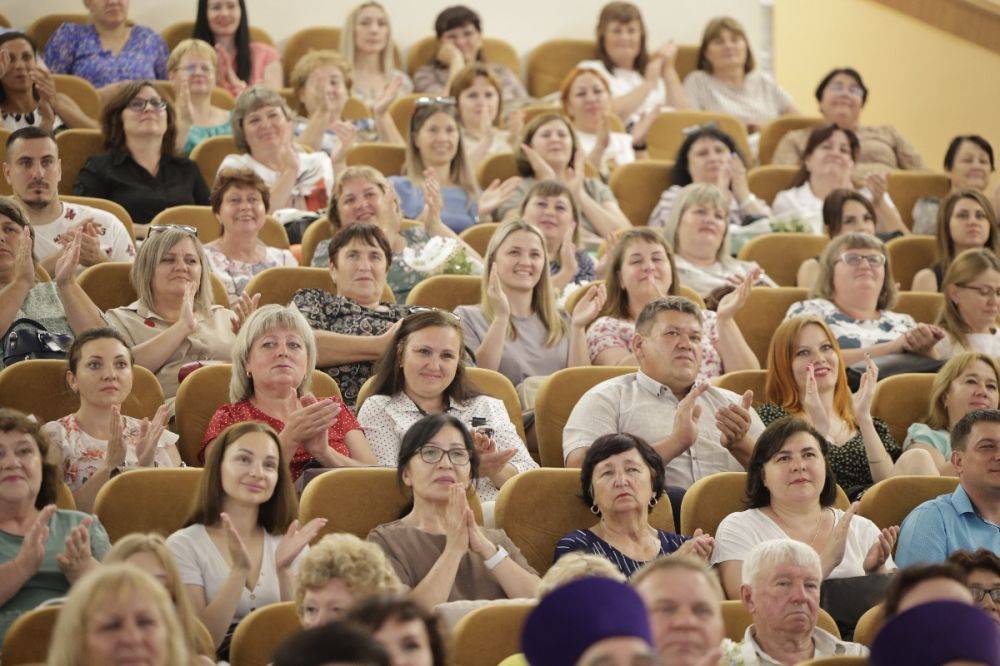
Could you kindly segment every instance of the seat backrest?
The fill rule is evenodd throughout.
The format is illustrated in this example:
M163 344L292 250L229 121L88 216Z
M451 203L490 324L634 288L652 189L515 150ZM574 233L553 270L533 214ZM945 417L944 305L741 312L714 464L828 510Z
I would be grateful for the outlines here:
M38 53L43 52L51 35L64 23L87 24L90 20L90 13L52 13L40 17L33 21L25 31L33 40L37 46Z
M871 646L876 635L883 625L885 620L883 604L880 603L866 611L859 619L856 625L853 637L853 641L869 647Z
M70 488L66 485L64 481L60 480L57 486L55 503L57 508L65 510L77 510L75 499Z
M97 306L104 311L118 307L123 307L137 300L138 296L131 283L130 274L132 264L127 262L104 262L87 267L78 277L78 284ZM210 277L214 303L228 307L229 302L223 282L213 273Z
M67 364L64 360L52 359L29 359L7 366L0 374L0 405L33 415L43 424L75 412L79 409L79 398L66 385ZM147 369L137 365L133 369L133 386L132 391L121 406L122 413L137 418L152 418L158 408L164 401L162 390L155 376ZM45 387L42 391L25 390L27 387Z
M919 197L932 197L943 198L949 193L951 186L949 178L942 173L936 173L925 171L897 171L889 172L887 191L897 208L904 223L909 228L913 228L913 220L912 215L913 207Z
M66 95L77 103L83 113L95 120L100 120L102 104L99 94L94 86L87 80L77 76L66 74L53 74L53 81L58 92Z
M478 223L467 228L459 234L460 238L474 249L480 256L485 257L487 248L495 230L499 227L499 223Z
M385 176L402 175L405 160L406 150L405 146L377 143L362 142L351 147L348 151L345 159L348 166L370 166L381 172Z
M420 93L398 96L390 105L388 112L404 140L408 140L410 132L410 124L416 105L416 100L427 95Z
M56 136L56 141L59 152L62 171L62 176L58 188L59 194L71 194L78 175L88 158L104 152L103 138L100 130L88 129L69 129L59 132Z
M288 305L298 290L308 288L322 289L336 295L337 289L328 269L302 266L292 267L273 267L265 270L251 278L244 291L250 295L261 294L260 305L271 304ZM382 293L382 302L395 303L395 298L387 284Z
M448 651L448 663L452 666L480 666L484 664L498 664L508 657L521 652L520 640L524 624L529 614L534 607L533 603L505 603L476 608L458 622L452 633Z
M452 312L458 305L472 305L480 303L481 289L481 280L480 276L455 275L435 275L421 281L410 291L405 304L436 308Z
M565 75L581 61L595 59L597 55L597 46L594 40L567 39L557 39L541 43L528 55L527 70L527 86L530 95L537 99L557 91Z
M634 226L645 226L662 193L672 184L673 161L669 160L637 160L623 165L615 169L611 176L609 185L626 216Z
M862 496L858 513L868 518L880 528L901 525L906 516L918 505L941 495L950 494L954 491L958 483L958 478L949 476L894 476L872 485Z
M333 232L333 226L327 217L323 216L310 224L304 233L302 239L300 253L300 265L304 267L311 267L312 261L315 255L317 247L322 240L326 240L332 238Z
M541 576L552 565L556 544L561 538L574 530L590 528L599 520L580 499L580 470L539 468L526 471L512 477L502 487L495 508L496 523L518 547L529 563ZM673 533L675 529L669 498L664 494L650 513L650 525Z
M203 366L192 373L179 385L176 397L176 430L180 437L177 447L185 463L190 466L202 466L198 459L198 453L207 427L212 416L219 407L229 403L229 386L231 375L231 365L226 363ZM310 392L318 397L341 396L339 389L335 381L322 371L313 370L311 379Z
M782 115L761 127L758 150L759 164L764 165L770 164L776 149L784 135L793 130L813 128L827 123L826 119L819 117L792 115Z
M753 623L752 616L740 600L724 600L721 605L722 615L725 628L725 637L737 642L742 641L747 628ZM819 609L819 617L817 623L817 627L840 638L840 632L834 619L823 609Z
M397 482L396 469L375 467L334 468L314 478L306 485L300 499L298 516L302 525L316 517L327 518L328 522L315 538L313 544L328 533L347 532L364 539L377 526L399 519L410 500L410 492L400 488ZM469 502L478 523L482 524L482 509L474 489L471 485L468 494Z
M898 443L903 444L906 432L911 424L924 421L927 417L930 407L930 393L935 375L927 373L904 373L880 380L877 385L872 407L873 416L880 418L888 424L891 432Z
M711 380L714 385L741 395L748 390L753 391L753 405L756 406L764 402L765 385L767 370L740 370L726 373Z
M289 37L284 46L282 57L284 72L284 81L290 84L292 71L299 60L311 50L339 50L341 28L336 26L315 26L297 31Z
M288 637L301 631L302 627L295 610L295 602L289 601L262 606L249 614L237 624L230 646L230 662L242 666L266 666L273 661L272 656L277 647Z
M167 225L190 226L196 228L199 240L204 244L218 239L221 235L221 224L210 206L192 205L179 205L164 209L154 217L150 225ZM287 234L283 226L274 218L268 215L259 233L260 240L266 245L283 249L288 249L290 245Z
M124 536L136 532L144 533L156 532L165 537L182 528L191 512L201 479L201 469L194 467L178 468L139 468L114 477L99 490L94 505L94 512L105 528L112 543ZM143 498L141 502L134 501L139 497Z
M689 127L712 123L732 138L736 146L750 165L754 163L754 154L749 145L749 141L744 124L733 115L717 112L693 111L662 111L653 122L647 135L648 153L652 159L672 160L676 159L677 153L685 138L684 130Z
M937 237L928 235L910 235L894 238L885 245L889 257L893 279L899 284L902 290L908 290L912 288L913 279L918 271L924 268L928 268L936 262L938 254Z
M620 366L582 366L563 369L551 375L543 382L536 396L536 421L535 425L541 466L559 468L564 467L563 444L563 430L573 408L584 393L605 380L635 371L636 367Z
M182 21L171 24L159 33L167 45L168 51L172 51L181 41L192 37L195 25L194 21ZM268 32L256 26L249 26L250 36L250 42L261 42L275 47L275 42Z
M754 352L762 367L766 366L770 341L778 325L784 320L786 312L792 303L806 299L808 292L806 288L790 287L753 287L746 303L735 315L735 319L747 343Z
M15 666L44 663L47 661L49 646L60 609L58 605L30 610L20 616L11 624L3 638L2 650L4 666Z
M119 219L125 227L128 232L131 239L135 244L135 237L134 224L128 211L122 206L116 202L101 198L67 195L61 195L60 199L65 202L76 203L99 209L110 213Z
M752 193L769 204L773 204L774 199L778 193L791 187L799 168L795 166L777 165L771 165L761 166L750 169L747 175L748 186Z
M206 183L210 186L215 180L219 167L227 155L239 153L232 135L217 135L199 142L192 151L189 158L196 163Z
M482 160L476 168L476 176L477 182L481 188L485 189L495 180L503 181L511 177L519 175L514 154L509 152L495 153Z
M798 269L806 259L818 257L829 242L828 237L812 234L776 232L753 238L741 248L738 255L741 260L757 262L769 277L780 285L791 287L796 286Z
M944 305L944 296L940 293L909 291L911 292L900 292L898 301L892 309L897 312L911 315L919 323L936 323Z
M509 43L500 39L489 37L482 37L482 54L484 62L503 64L518 76L520 76L520 60L516 49ZM436 56L439 45L439 40L434 34L418 40L409 47L407 59L407 70L411 77L419 67L431 63Z

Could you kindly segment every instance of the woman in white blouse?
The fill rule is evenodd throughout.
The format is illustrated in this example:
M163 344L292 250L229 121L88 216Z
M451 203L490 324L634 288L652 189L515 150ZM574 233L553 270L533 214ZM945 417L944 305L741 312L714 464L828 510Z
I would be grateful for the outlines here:
M447 412L469 426L480 458L479 477L475 482L480 500L486 502L495 501L502 485L515 474L537 467L520 437L501 400L478 393L469 384L465 371L463 335L459 319L453 314L437 310L414 313L404 319L375 370L372 393L359 410L358 417L379 463L386 466L396 466L403 436L412 425L428 414Z
M210 633L222 659L227 659L230 640L236 623L258 607L294 599L293 583L299 558L326 522L322 517L314 519L301 528L295 518L297 503L287 462L276 432L264 423L242 422L227 428L210 447L193 511L185 527L168 537L167 545L175 559L188 595L202 622Z

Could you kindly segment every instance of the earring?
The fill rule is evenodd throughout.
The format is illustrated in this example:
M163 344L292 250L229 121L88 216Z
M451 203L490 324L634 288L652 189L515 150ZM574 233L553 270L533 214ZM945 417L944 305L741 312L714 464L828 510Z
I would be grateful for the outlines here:
M590 507L591 512L595 515L600 516L601 512L599 508L596 504L595 504Z
M652 509L655 507L659 499L655 496L649 500L649 508Z

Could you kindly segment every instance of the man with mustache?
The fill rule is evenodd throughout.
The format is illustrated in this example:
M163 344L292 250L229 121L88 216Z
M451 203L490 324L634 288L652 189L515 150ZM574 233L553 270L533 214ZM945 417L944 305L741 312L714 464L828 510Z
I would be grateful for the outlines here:
M37 127L26 127L13 132L7 140L3 166L4 175L13 190L14 197L26 210L35 235L34 251L40 265L51 275L55 270L55 262L61 248L76 235L82 236L78 273L88 266L107 261L131 262L135 256L135 249L131 238L122 222L111 213L80 204L60 200L57 187L62 175L57 145L51 134Z

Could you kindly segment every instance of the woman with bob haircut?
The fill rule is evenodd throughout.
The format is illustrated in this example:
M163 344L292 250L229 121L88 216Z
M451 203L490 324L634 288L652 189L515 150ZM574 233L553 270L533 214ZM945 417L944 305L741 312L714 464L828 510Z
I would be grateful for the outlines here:
M379 99L391 88L394 96L405 95L413 92L413 84L408 75L396 67L391 25L388 12L382 4L373 0L368 0L356 6L345 19L340 38L340 51L353 71L353 82L351 94L371 108L377 106Z
M180 573L163 537L155 533L132 533L118 539L106 555L102 562L105 566L119 563L132 565L148 573L161 583L170 596L189 649L192 654L205 655L214 659L215 651L207 631L196 615L181 581Z
M990 143L980 135L960 135L953 138L946 151L943 161L944 171L949 178L952 192L967 189L977 190L987 197L995 211L1000 210L1000 187L993 187L992 193L988 192L992 174L995 169L994 152ZM926 196L918 199L913 208L913 233L931 235L935 233L941 200L935 196Z
M537 227L522 220L511 220L501 224L491 238L487 249L486 266L481 283L481 300L479 304L458 306L454 311L461 319L465 339L474 350L477 366L501 372L516 386L530 376L548 375L563 368L591 364L586 346L586 326L592 322L605 301L604 288L599 285L590 287L570 316L557 310L544 237Z
M121 563L97 568L73 588L60 610L53 631L46 664L50 666L94 666L117 663L123 658L122 642L132 642L150 666L189 666L197 660L196 654L187 643L186 635L167 591L154 577L134 565Z
M730 514L720 523L715 538L715 549L710 563L717 566L728 599L739 599L743 561L756 545L766 540L788 538L808 544L820 555L823 579L866 575L895 569L891 554L899 529L897 525L880 530L873 522L856 514L859 506L856 502L846 511L833 507L837 497L837 482L826 455L828 446L825 437L803 419L787 417L772 422L759 437L747 467L746 510Z
M977 409L998 409L1000 405L1000 361L993 355L977 352L962 352L953 355L935 375L929 398L929 411L924 422L913 423L908 429L903 449L919 448L929 452L942 476L958 476L951 462L951 430L966 414Z
M1000 357L1000 333L997 326L997 319L1000 302L1000 260L993 250L985 248L965 250L953 260L942 282L940 291L945 295L945 306L937 322L947 335L936 346L941 358L946 359L961 351L974 351Z
M857 499L873 483L898 475L939 475L930 456L924 452L908 451L902 454L886 423L870 414L878 375L878 368L870 361L856 393L850 394L843 360L836 340L827 325L816 316L802 316L786 320L774 331L769 351L765 389L762 404L756 408L765 425L787 415L803 419L824 436L828 444L827 459L838 483L850 499Z
M313 332L305 318L294 305L282 306L269 303L251 314L232 345L232 373L229 392L230 403L220 406L213 415L206 429L199 455L200 460L206 458L206 450L220 434L235 423L250 421L265 423L279 433L284 459L288 460L292 479L296 481L307 466L342 467L375 464L376 460L356 419L340 398L335 396L318 399L308 391L316 361L316 345Z
M915 274L912 284L912 291L943 292L942 286L945 275L954 259L964 251L972 249L986 249L995 256L1000 252L1000 230L995 211L987 197L975 190L958 190L951 193L944 199L939 209L936 235L938 247L937 260L931 267L922 269Z
M295 518L297 502L283 444L276 433L269 425L243 421L224 430L209 448L193 510L184 527L167 538L167 545L177 564L186 591L199 618L208 629L221 658L226 659L233 630L238 622L257 607L293 599L293 583L302 553L308 552L308 545L327 521L318 517L301 527Z
M73 510L56 509L56 501L60 476L57 466L49 462L50 444L35 420L15 410L0 408L0 457L5 480L0 487L0 641L10 626L19 616L46 601L63 596L86 573L96 568L110 546L107 534L96 517Z
M438 628L438 617L414 601L391 594L378 594L361 601L352 607L347 615L349 621L366 629L389 653L393 666L446 666L445 643Z
M870 200L855 190L844 188L839 188L830 192L824 200L822 211L824 229L828 237L832 239L847 233L855 232L875 236L876 212ZM820 271L819 257L804 260L797 272L796 285L800 287L812 288L815 284Z
M249 85L262 84L276 90L282 87L282 66L280 56L275 47L264 42L251 41L248 13L245 0L198 0L196 18L192 36L213 46L218 58L218 84L237 98Z
M411 488L413 500L401 519L376 527L367 538L383 548L403 584L410 589L409 598L428 609L447 601L534 597L539 579L516 546L502 530L483 528L477 524L465 493L479 476L479 457L471 432L457 417L443 413L425 416L408 430L401 444L396 468L399 486Z
M371 442L379 464L390 467L396 465L402 441L410 428L426 414L449 413L470 426L479 458L479 477L476 481L476 489L481 503L495 501L503 484L515 474L537 468L501 400L479 393L467 379L462 323L454 314L433 309L412 314L403 319L375 370L370 396L359 410L358 419Z
M938 326L917 323L910 315L890 311L898 299L898 289L893 277L885 245L875 236L851 232L831 240L820 257L820 272L807 300L794 303L788 309L785 319L803 315L815 315L828 326L836 338L846 364L851 365L864 360L890 354L913 353L936 359L935 344L945 336Z
M181 154L188 156L197 144L211 137L232 134L229 111L212 104L212 93L216 85L218 55L209 43L196 39L184 39L173 49L167 63L169 78L174 87L176 111L176 134L175 147Z
M373 595L397 592L400 588L400 582L382 549L372 543L364 541L352 534L344 533L335 533L326 535L303 556L295 584L295 600L296 612L305 629L344 619L350 607Z
M137 237L144 238L149 224L157 214L168 208L181 205L208 205L209 190L197 165L189 159L174 155L177 130L175 109L169 101L161 96L150 80L125 82L103 108L101 119L104 153L89 156L78 174L73 189L73 195L107 199L116 202L126 209L136 227Z

